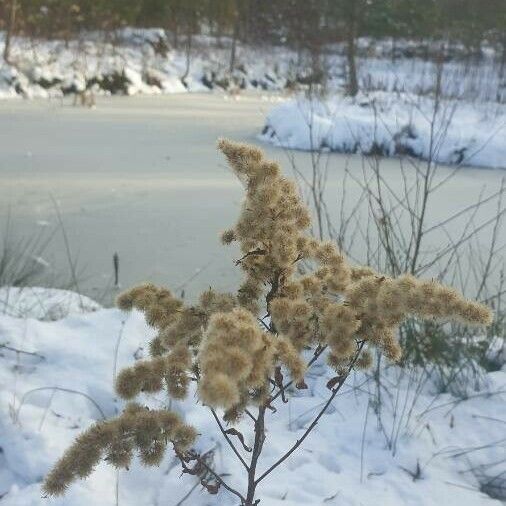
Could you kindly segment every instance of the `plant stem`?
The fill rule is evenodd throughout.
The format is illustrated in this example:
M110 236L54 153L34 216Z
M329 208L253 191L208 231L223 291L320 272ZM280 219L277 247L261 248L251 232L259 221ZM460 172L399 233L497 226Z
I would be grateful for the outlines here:
M309 426L304 433L301 438L297 440L293 446L258 478L256 480L254 484L256 486L263 479L288 458L302 443L316 426L318 422L328 408L347 379L360 354L365 343L361 342L358 346L357 350L347 369L346 373L341 376L337 385L332 389L332 393L328 400Z
M306 368L309 369L317 360L320 356L326 349L327 345L323 346L319 345L314 352L313 356L309 362L307 363ZM270 399L269 404L270 404L275 400L295 382L292 380L286 383L283 387L279 389L277 393L273 394Z
M265 439L265 418L266 406L260 406L258 410L258 415L255 424L255 439L253 448L252 457L248 473L248 487L245 506L253 506L257 503L254 498L257 484L256 477L256 469L259 457L261 453Z
M218 416L213 408L211 408L211 411L214 418L217 423L222 434L233 451L241 463L248 472L249 472L249 467L235 446L226 432Z
M245 504L245 498L236 490L227 484L222 477L207 464L202 456L194 452L191 453L191 459L195 460L211 474L221 486L236 496L241 500L241 504ZM176 451L176 455L179 459L185 468L185 462L184 458L181 454Z

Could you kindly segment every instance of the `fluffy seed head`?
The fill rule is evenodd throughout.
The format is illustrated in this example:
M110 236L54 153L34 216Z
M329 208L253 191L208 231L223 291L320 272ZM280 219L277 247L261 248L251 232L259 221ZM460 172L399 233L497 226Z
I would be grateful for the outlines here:
M225 409L224 420L236 422L249 405L267 406L283 366L297 383L303 380L306 369L303 351L309 347L328 346L328 364L344 379L353 367L366 368L372 364L371 348L375 348L392 361L400 360L401 350L397 337L399 324L407 317L453 319L467 324L488 325L493 316L486 306L465 299L454 290L430 280L419 280L409 274L393 278L376 273L368 267L351 266L333 242L322 242L308 235L311 214L300 195L296 184L283 176L277 163L266 160L258 148L221 139L218 145L244 187L245 196L237 222L221 236L223 244L237 242L241 257L236 262L246 276L236 294L220 294L211 289L204 291L195 305L186 306L167 289L145 283L118 296L117 305L123 310L137 309L144 312L146 320L157 332L150 345L150 360L141 360L117 374L116 391L128 401L143 392L157 392L163 389L174 399L187 399L192 381L197 382L197 393L204 404ZM79 436L48 475L42 488L49 495L61 495L72 481L88 476L103 458L116 467L127 467L136 452L145 465L159 465L169 441L179 453L185 453L197 437L196 429L184 424L178 415L168 410L152 410L130 402L119 417L96 424ZM258 321L260 307L271 317Z

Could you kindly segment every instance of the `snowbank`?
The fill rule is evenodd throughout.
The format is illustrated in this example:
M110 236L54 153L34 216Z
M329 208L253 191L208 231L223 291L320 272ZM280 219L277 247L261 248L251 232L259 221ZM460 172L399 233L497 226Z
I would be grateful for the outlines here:
M435 104L432 99L403 94L378 92L354 99L337 95L324 101L301 98L292 99L274 107L267 115L260 139L285 148L308 150L317 150L322 148L345 153L379 154L384 156L409 155L424 159L431 158L439 163L469 165L496 168L506 168L506 106L497 104L441 101L435 114Z
M406 506L492 506L501 504L480 491L480 480L469 469L490 469L482 466L504 459L505 393L506 371L487 374L484 390L472 392L467 401L458 402L448 394L435 395L435 385L430 381L417 392L417 380L410 379L397 368L392 368L383 375L386 390L382 416L385 434L378 429L377 419L370 402L373 386L363 374L357 374L339 396L310 437L285 465L264 481L260 489L261 504L268 506L304 506L321 504ZM215 498L202 491L193 477L181 474L181 467L171 455L167 455L160 468L146 469L135 463L129 471L116 472L102 463L88 480L72 485L66 497L58 499L41 498L40 483L45 473L78 433L95 420L115 415L121 406L112 389L114 372L146 355L145 346L152 333L139 312L128 314L112 309L101 309L87 314L75 314L55 322L0 316L0 343L8 342L9 347L0 349L0 506L61 506L116 505L116 488L121 506L175 505L187 494L192 492L185 504L235 506L238 502L223 490ZM330 372L322 365L312 370L306 391L295 391L288 407L280 403L278 413L269 415L266 448L259 469L268 467L286 447L294 442L327 395L326 385ZM244 481L238 477L235 457L219 436L213 420L203 407L186 402L172 404L202 433L197 448L202 451L214 449L214 465L220 473L232 473L227 479L242 489ZM149 406L164 406L168 399L151 396L145 399ZM504 460L490 470L495 475L505 470ZM251 435L243 425L238 427L251 443ZM386 443L396 435L396 452Z
M124 95L198 92L229 88L281 90L285 86L290 54L280 50L258 53L254 48L239 48L237 68L231 75L228 71L228 59L229 49L216 46L216 41L197 36L188 71L185 51L172 49L162 29L138 30L126 29L118 33L114 44L93 33L85 33L82 40L73 40L67 43L57 40L42 40L34 42L20 37L13 40L11 59L16 63L15 67L0 61L0 98L55 98L92 88L96 94L115 94Z
M101 306L93 300L85 296L69 291L58 289L51 289L36 287L15 287L5 286L0 288L0 314L12 316L20 318L33 318L44 321L48 321L57 320L68 316L72 314L92 312L102 308Z
M229 73L231 40L226 37L195 36L188 70L184 47L172 48L172 39L164 30L123 28L112 35L93 32L83 32L78 40L35 40L16 37L12 40L12 59L16 64L15 68L0 62L0 98L47 98L58 97L93 87L96 93L132 95L239 89L276 91L301 87L312 81L312 71L314 64L310 55L298 54L286 47L268 45L256 47L241 44L237 46L235 70ZM501 75L500 66L496 64L498 56L491 48L485 48L481 60L470 63L463 59L464 48L450 50L442 77L436 60L426 57L439 50L439 44L420 41L397 41L394 49L391 41L363 38L358 41L358 78L361 90L411 93L424 95L432 93L437 78L441 78L440 83L444 96L468 100L506 102L506 75ZM345 82L346 57L344 44L334 44L325 48L321 56L326 72L326 85L332 91L344 90ZM0 48L3 35L0 31Z

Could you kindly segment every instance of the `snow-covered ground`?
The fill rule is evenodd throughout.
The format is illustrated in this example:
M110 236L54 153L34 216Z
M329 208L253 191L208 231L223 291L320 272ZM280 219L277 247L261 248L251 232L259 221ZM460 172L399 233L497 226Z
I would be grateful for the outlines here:
M502 504L484 493L505 482L492 477L505 472L506 369L488 374L465 401L446 394L438 394L435 380L420 386L420 376L408 374L395 367L383 371L382 432L372 405L373 384L363 373L354 376L298 452L268 478L260 488L261 504L268 506L303 506L323 504L349 506L437 506L489 506ZM71 487L67 495L59 499L42 498L40 484L44 475L77 434L95 420L115 415L121 406L112 389L114 372L146 355L146 344L152 333L140 313L127 314L115 309L100 309L87 313L75 313L56 321L40 321L30 317L0 316L0 472L0 506L84 505L174 506L194 488L185 504L235 506L237 501L223 490L215 497L200 489L194 477L183 475L177 461L168 454L159 468L145 469L136 463L129 471L117 472L103 463L90 478ZM326 385L330 373L323 366L312 370L307 391L296 391L291 402L285 406L280 403L277 414L269 414L267 440L259 469L264 469L289 445L295 441L328 394ZM212 418L204 408L192 404L190 396L188 401L174 405L202 434L197 443L199 451L213 450L215 470L229 474L226 479L240 488L245 486L234 456L218 434ZM164 406L167 399L150 397L145 399L150 406ZM251 435L243 423L239 428L250 442Z
M188 91L197 92L232 88L281 90L286 84L292 54L283 50L260 51L253 48L239 48L236 69L232 75L228 74L230 49L217 44L215 40L202 36L195 38L187 72L187 56L183 48L179 50L159 49L169 44L163 30L136 30L126 29L115 35L115 40L92 33L85 34L82 40L73 40L67 43L59 40L45 41L16 38L13 45L11 60L16 63L13 67L0 62L0 98L56 98L92 87L94 94L118 94L122 95L179 93Z
M0 61L0 98L29 97L57 97L93 86L96 93L137 94L155 94L218 89L253 89L278 91L287 88L299 87L310 80L314 62L311 56L297 53L286 47L276 46L251 47L240 43L237 48L234 70L230 75L231 41L225 37L219 39L202 35L194 37L188 66L184 47L173 49L171 36L161 29L125 29L109 34L83 33L79 40L33 40L19 37L13 39L11 59L16 65L10 66ZM425 95L433 91L437 74L440 75L443 94L448 97L476 101L506 102L506 72L502 72L493 48L484 47L481 59L471 62L463 58L464 48L450 48L443 70L434 60L434 53L440 44L405 41L397 41L394 51L390 41L364 38L358 40L358 77L361 89L369 91L379 90L396 93L403 92ZM345 49L341 43L323 49L321 65L325 70L328 90L342 90L346 80L346 66ZM424 51L432 53L432 58L423 57ZM3 42L3 35L0 31L0 47Z
M486 102L482 103L444 99L438 103L434 99L405 93L375 92L352 98L335 95L327 99L294 98L276 106L268 113L260 139L282 147L292 149L313 150L326 149L346 153L379 154L385 156L408 155L449 165L457 164L499 168L506 168L506 105Z
M95 311L101 308L99 304L90 298L77 293L59 289L52 289L37 287L0 287L0 314L7 315L19 318L32 318L43 321L50 321L57 320L75 313L85 313Z

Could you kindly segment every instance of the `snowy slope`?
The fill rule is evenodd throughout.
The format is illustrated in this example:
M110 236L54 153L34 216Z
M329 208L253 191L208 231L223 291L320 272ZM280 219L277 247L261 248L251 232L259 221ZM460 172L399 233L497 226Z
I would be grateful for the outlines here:
M209 91L214 88L223 89L235 88L280 90L285 86L292 54L284 50L272 48L268 51L258 51L253 48L238 48L237 69L229 76L229 49L216 46L216 42L204 37L196 37L195 46L187 73L187 57L183 49L177 50L155 51L154 46L158 43L167 44L163 30L136 30L124 29L114 42L92 33L84 34L83 40L73 40L68 43L58 40L31 41L23 38L14 39L12 53L13 67L0 61L0 98L56 98L92 87L95 94L116 94L120 95L157 94Z
M252 89L277 91L287 88L299 87L309 81L314 64L310 55L298 54L286 47L269 45L258 47L238 44L234 71L229 75L231 41L225 37L195 36L188 69L184 47L177 48L171 47L172 39L163 29L136 29L126 28L110 34L83 32L78 40L34 40L17 37L12 40L12 57L15 67L0 62L0 98L44 98L59 97L94 85L95 93L134 94L153 94L230 89ZM426 95L433 91L436 78L440 70L435 62L421 57L407 57L402 54L423 54L423 41L396 41L396 51L402 55L392 59L391 41L363 38L358 41L358 78L361 90ZM453 48L454 56L445 63L441 86L444 96L474 101L506 102L506 75L502 75L493 48L484 48L482 60L470 64L460 58L465 51ZM346 79L346 65L345 48L341 43L324 49L320 60L327 73L326 85L330 91L343 90ZM0 31L0 47L4 35Z
M382 376L387 390L382 413L384 432L378 430L377 418L370 403L373 384L362 374L357 374L297 453L264 482L260 490L261 505L302 506L323 504L349 506L441 506L493 506L501 503L479 491L480 484L469 468L486 469L493 475L505 470L506 402L506 375L506 371L487 374L485 383L465 401L456 403L449 394L434 396L435 387L430 381L417 393L417 381L392 367ZM58 499L41 498L40 483L45 473L79 432L95 420L117 414L121 404L112 391L114 371L146 355L145 346L152 333L140 313L126 314L114 309L101 309L90 313L74 314L56 322L0 315L0 342L10 347L0 349L0 506L31 506L54 505L77 506L101 505L144 506L174 506L193 489L185 504L233 506L238 503L223 490L215 497L203 492L193 476L181 475L181 468L170 454L158 469L144 469L136 464L130 470L118 473L103 463L88 480L73 485L65 497ZM328 370L322 366L312 370L307 391L297 391L289 405L279 405L278 413L269 415L267 440L259 469L265 469L285 449L294 442L327 395ZM218 435L213 420L205 408L186 402L174 405L202 434L197 444L200 451L214 449L214 467L222 473L233 473L226 478L240 489L245 485L234 457ZM145 400L152 406L166 405L167 399L150 397ZM251 437L244 422L240 427L249 442ZM397 443L395 450L388 448L387 439ZM480 466L503 460L491 468Z
M99 304L93 300L87 297L77 293L59 289L50 289L38 287L19 287L5 286L0 288L0 314L12 316L20 318L34 318L40 320L57 320L74 313L85 313L95 311L101 308Z
M426 160L430 158L440 163L469 165L496 168L506 168L506 105L443 100L436 108L434 100L403 93L399 94L380 92L353 98L336 95L324 100L295 98L275 106L267 115L261 139L285 148L307 150L329 149L335 151L348 153L379 154L386 156L409 155Z

